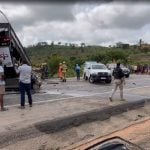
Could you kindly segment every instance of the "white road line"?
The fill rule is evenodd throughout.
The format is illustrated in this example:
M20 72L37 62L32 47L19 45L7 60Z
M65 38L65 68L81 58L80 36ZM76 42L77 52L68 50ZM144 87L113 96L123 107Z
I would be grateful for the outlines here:
M76 98L88 97L96 95L99 95L108 94L112 92L110 91L106 92L100 93L95 93L87 95L78 96L74 96L63 98L53 99L42 101L34 102L34 104L38 104L52 102L64 100L68 100L71 99L69 100ZM138 87L126 89L123 90L125 91L137 89L145 88L149 88L150 86L144 86L142 87ZM14 104L16 105L7 105L7 107L16 107L21 105L18 104Z
M34 102L34 104L46 103L56 101L69 99L76 98L74 97L66 97L68 98L64 98L54 99L43 101ZM13 107L20 106L20 104L17 104L13 105L7 105L7 107ZM27 102L26 104L28 104Z

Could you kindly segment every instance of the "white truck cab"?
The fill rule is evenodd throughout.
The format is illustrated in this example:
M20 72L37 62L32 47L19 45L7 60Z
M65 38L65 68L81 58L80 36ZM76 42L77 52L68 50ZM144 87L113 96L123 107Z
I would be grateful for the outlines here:
M83 72L84 76L84 77L85 80L89 80L90 83L93 83L97 81L105 81L107 83L111 83L112 79L111 71L103 64L102 63L92 62L93 63L88 62L90 63L85 63Z

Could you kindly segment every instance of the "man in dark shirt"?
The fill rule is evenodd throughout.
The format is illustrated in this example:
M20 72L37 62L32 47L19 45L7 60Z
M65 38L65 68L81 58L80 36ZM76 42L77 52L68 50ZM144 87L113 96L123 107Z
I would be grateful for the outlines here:
M115 87L116 88L114 88L112 93L110 97L109 98L109 99L112 103L113 99L112 100L113 96L115 93L118 87L119 87L120 91L120 94L121 100L125 100L123 98L123 84L125 84L125 79L124 74L121 68L120 67L120 63L117 63L117 67L114 69L113 74L115 81L114 79Z

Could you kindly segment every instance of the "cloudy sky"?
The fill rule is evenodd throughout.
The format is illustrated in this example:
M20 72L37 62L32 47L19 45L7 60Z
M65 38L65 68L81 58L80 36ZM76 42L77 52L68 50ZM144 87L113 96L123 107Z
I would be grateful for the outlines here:
M32 45L38 42L46 41L50 44L53 40L55 44L60 41L60 42L65 43L81 43L83 42L87 45L113 45L117 42L121 41L121 42L133 44L137 44L141 37L145 43L150 43L150 3L146 2L127 2L123 1L121 2L117 1L103 2L80 2L78 1L70 3L65 2L63 3L45 2L41 3L37 2L30 3L24 2L25 3L10 2L12 1L5 3L1 2L0 6L0 10L6 15L12 25L18 36L24 47L25 46ZM5 21L2 15L0 17L0 23Z

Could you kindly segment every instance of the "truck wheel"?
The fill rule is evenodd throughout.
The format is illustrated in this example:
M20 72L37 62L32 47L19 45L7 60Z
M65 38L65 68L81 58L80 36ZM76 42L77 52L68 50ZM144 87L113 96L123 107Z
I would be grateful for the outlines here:
M94 81L92 77L90 75L89 80L89 82L92 83L94 83Z
M83 79L86 80L86 74L84 74Z
M111 83L112 80L108 79L109 80L105 80L105 83Z
M88 76L87 78L86 74L84 74L84 79L87 80L88 80Z

